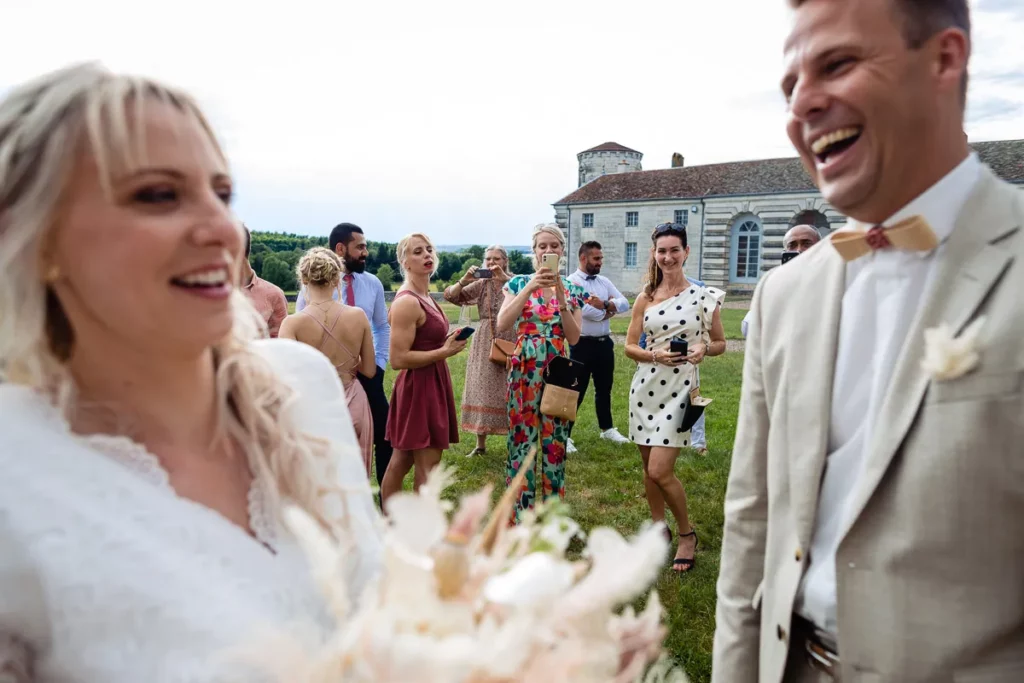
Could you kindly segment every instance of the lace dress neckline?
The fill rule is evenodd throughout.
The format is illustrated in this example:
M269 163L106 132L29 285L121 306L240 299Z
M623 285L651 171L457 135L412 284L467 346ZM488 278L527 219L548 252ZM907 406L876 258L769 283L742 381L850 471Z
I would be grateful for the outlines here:
M273 553L278 553L278 536L265 481L257 474L253 474L247 497L247 510L249 521L248 531L225 517L215 510L199 502L180 495L171 485L169 474L160 462L158 457L142 444L127 436L106 434L92 434L82 435L71 432L72 436L83 445L107 457L155 487L186 503L206 510L254 539Z

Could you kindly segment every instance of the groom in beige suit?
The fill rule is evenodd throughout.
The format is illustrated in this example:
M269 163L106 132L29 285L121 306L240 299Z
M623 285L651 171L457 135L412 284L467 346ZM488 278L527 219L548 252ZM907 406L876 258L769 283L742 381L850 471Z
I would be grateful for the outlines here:
M753 299L739 422L727 494L713 666L715 683L834 681L865 683L1021 683L1024 674L1024 193L1000 181L971 152L962 129L971 33L966 0L794 0L782 87L789 104L788 134L827 201L851 218L849 225L788 264L766 273Z

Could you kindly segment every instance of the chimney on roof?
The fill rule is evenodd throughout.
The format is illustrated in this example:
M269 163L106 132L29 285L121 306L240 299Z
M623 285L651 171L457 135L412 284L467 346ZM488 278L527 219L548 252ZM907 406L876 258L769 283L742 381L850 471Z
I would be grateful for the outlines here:
M678 153L673 153L671 161L671 168L680 168L684 167L684 156Z

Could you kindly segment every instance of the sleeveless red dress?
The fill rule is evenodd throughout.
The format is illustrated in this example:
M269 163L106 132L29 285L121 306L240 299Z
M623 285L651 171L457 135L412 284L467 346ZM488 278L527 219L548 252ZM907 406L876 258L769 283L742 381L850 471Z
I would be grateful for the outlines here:
M386 437L394 449L407 451L430 448L443 450L460 441L454 395L449 369L444 359L423 367L400 371L394 383L387 422ZM415 297L426 314L426 322L417 329L412 347L413 351L432 351L442 347L448 335L449 323L447 318L432 300L429 305L419 296L407 290L396 293L396 298L406 295Z

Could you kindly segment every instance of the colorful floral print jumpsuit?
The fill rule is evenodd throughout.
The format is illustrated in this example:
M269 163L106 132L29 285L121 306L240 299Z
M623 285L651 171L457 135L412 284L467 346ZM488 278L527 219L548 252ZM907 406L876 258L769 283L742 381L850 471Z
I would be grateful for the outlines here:
M528 473L510 520L513 524L518 522L520 511L532 508L536 497L536 475L539 468L542 475L542 501L557 493L560 498L565 495L565 451L571 422L543 415L540 411L544 369L549 359L558 356L568 357L568 345L565 339L557 298L546 297L541 289L531 295L516 322L517 344L511 360L508 397L509 430L507 439L508 455L506 485L510 484L532 448L540 443L534 468ZM570 310L581 308L586 297L582 288L562 278ZM529 280L529 276L517 275L504 286L513 296L521 292Z

